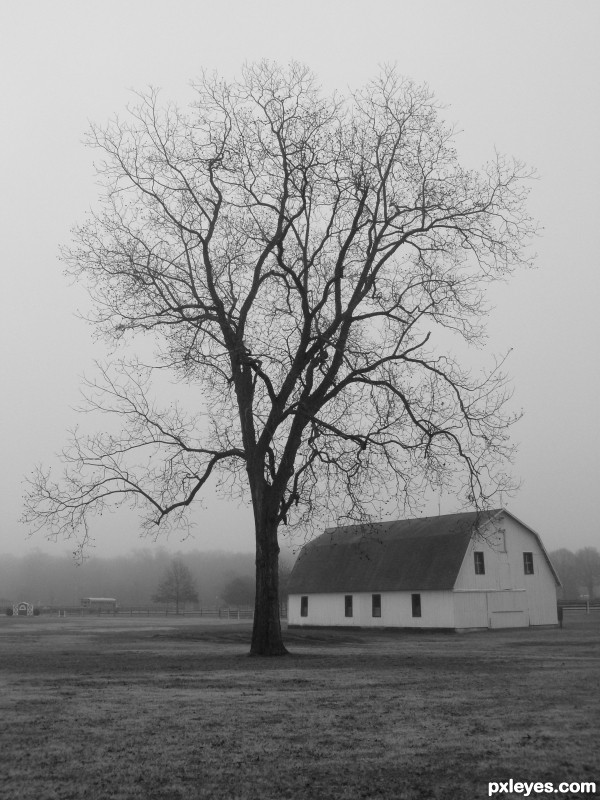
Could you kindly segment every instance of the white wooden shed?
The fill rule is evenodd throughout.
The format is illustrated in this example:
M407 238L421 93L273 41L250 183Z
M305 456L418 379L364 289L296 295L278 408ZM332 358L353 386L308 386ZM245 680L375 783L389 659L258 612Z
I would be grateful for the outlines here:
M417 519L329 529L302 548L289 580L288 620L289 626L341 626L446 629L508 628L558 624L556 590L560 582L538 534L505 509L479 513L464 513Z

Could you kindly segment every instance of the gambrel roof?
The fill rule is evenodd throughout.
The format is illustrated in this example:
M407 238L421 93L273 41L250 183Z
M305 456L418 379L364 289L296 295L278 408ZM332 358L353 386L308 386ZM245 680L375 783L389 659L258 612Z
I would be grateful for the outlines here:
M469 543L474 532L483 528L492 520L508 513L503 508L481 513L472 512L364 525L355 525L329 529L303 548L291 573L288 589L289 594L402 591L452 590L455 584ZM525 525L534 536L547 556L538 535ZM548 561L557 581L556 574Z

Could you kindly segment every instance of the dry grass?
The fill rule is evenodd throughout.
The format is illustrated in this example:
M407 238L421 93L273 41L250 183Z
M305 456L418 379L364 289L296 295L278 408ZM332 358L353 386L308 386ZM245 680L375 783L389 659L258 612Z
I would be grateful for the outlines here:
M203 797L212 800L328 800L446 798L470 800L486 797L488 780L600 781L598 754L600 718L600 618L571 615L564 630L514 631L463 635L378 632L288 631L290 658L265 660L248 658L248 625L198 625L197 620L0 619L1 747L0 799L4 800L190 800Z

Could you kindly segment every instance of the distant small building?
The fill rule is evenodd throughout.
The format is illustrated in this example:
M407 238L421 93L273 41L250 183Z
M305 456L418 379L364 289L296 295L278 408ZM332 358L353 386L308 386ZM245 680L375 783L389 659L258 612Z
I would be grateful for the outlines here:
M506 510L499 509L480 514L467 513L329 529L302 549L289 580L288 622L290 626L342 626L449 629L505 628L557 624L556 590L560 582L538 534Z
M17 603L13 606L13 616L32 616L34 613L34 609L33 605L27 602L24 601Z
M91 613L114 612L118 611L118 604L116 598L96 597L81 598L81 608L87 610Z

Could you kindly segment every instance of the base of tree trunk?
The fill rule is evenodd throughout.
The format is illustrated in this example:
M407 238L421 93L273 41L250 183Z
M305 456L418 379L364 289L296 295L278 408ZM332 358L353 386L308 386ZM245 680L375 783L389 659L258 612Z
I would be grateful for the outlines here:
M279 604L276 602L262 605L256 602L250 652L251 656L281 656L289 654L283 642L279 612Z
M277 620L277 629L268 631L260 630L261 626L257 626L255 620L255 625L253 631L250 652L250 656L262 656L267 657L288 655L288 652L283 642L279 620Z

